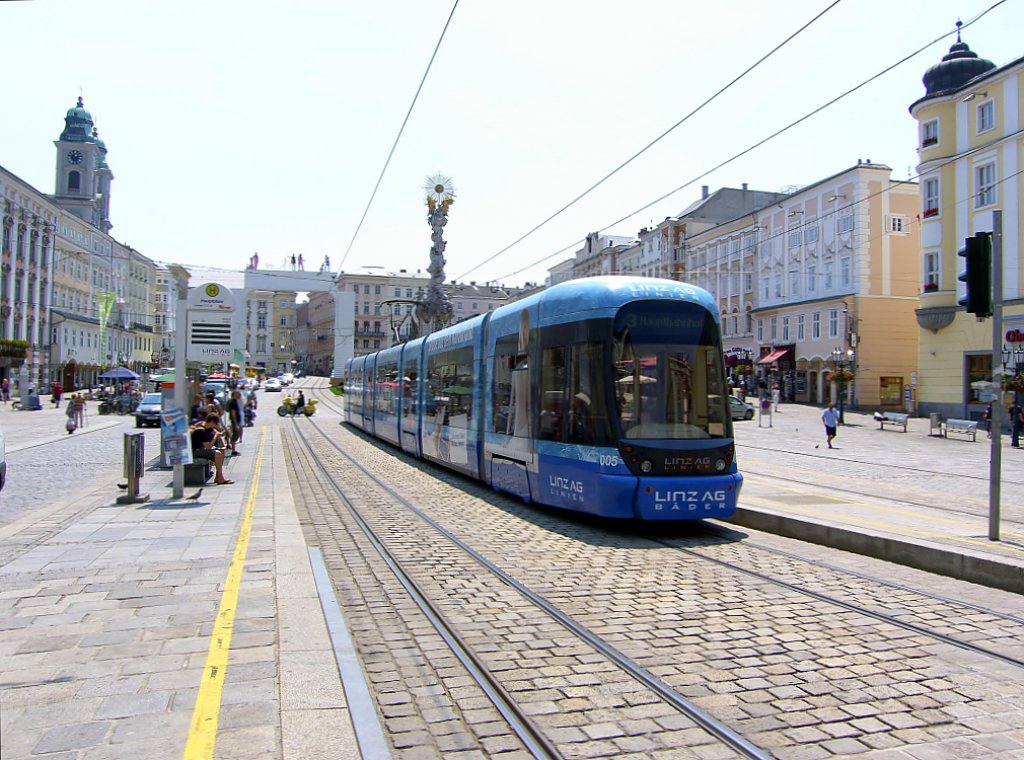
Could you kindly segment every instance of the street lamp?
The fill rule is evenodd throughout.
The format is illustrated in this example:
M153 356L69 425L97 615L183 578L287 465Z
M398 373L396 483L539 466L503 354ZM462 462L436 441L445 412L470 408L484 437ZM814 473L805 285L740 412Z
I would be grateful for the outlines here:
M839 377L839 418L840 424L845 424L844 414L845 390L845 386L847 378L847 371L854 366L854 352L852 348L848 349L844 352L841 347L836 346L833 350L831 356Z

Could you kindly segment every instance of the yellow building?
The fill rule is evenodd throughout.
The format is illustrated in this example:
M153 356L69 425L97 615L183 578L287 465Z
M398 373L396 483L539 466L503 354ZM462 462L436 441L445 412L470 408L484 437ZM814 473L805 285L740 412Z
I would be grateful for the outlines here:
M922 273L922 291L917 316L920 332L919 412L938 412L948 416L979 418L985 409L980 391L971 388L972 381L991 379L992 321L979 321L957 304L964 295L964 284L957 280L965 261L956 255L967 237L993 229L993 211L1002 210L1004 330L1010 349L1020 346L1024 324L1024 279L1020 258L1021 229L1020 218L1022 142L1020 131L1024 106L1020 97L1024 57L1000 67L976 55L959 37L946 56L923 75L926 94L911 105L910 111L918 123Z

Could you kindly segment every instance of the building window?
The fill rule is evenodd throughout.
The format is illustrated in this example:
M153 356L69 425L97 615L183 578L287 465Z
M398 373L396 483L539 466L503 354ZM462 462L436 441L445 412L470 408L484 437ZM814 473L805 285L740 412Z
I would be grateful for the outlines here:
M808 265L807 270L807 293L814 293L816 289L816 278L817 276L816 265Z
M814 312L812 315L812 327L811 336L813 340L817 340L821 338L820 321L820 312Z
M824 263L824 268L825 280L824 287L826 291L833 289L833 279L834 259L827 259Z
M985 401L982 396L983 391L978 387L973 387L977 382L979 386L983 385L978 381L988 381L992 379L992 368L991 361L992 357L990 353L965 355L965 366L966 380L964 384L965 398L965 403L984 403Z
M829 339L838 337L839 332L838 329L838 309L831 309L828 313L828 335Z
M287 318L286 316L282 316L281 318L280 316L280 323L279 321L280 326L285 327L287 326Z
M794 297L799 295L799 271L790 271L789 296Z
M401 297L401 288L399 287L395 287L393 293L394 291L394 297L399 298Z
M743 275L743 289L745 293L751 293L753 289L752 284L753 280L751 272L744 272Z
M921 143L922 147L930 147L939 143L939 123L937 119L923 123L921 129Z
M782 339L783 343L790 343L790 316L784 316L782 320Z
M924 253L923 262L924 288L937 290L940 283L939 274L939 252L934 251Z
M369 284L365 284L364 287L363 292L366 296L370 294L370 288Z
M842 257L840 260L840 286L845 288L851 284L851 259L848 257Z
M67 188L69 192L76 192L80 190L81 176L78 171L71 171L68 176Z
M939 206L940 198L940 186L938 178L930 178L924 180L922 187L922 194L923 202L922 217L927 218L937 216L940 210Z
M379 296L380 294L381 296L381 286L379 285L375 285L374 288L374 294Z
M995 128L995 102L991 100L977 106L977 130L979 134Z
M817 242L819 235L818 227L816 221L812 221L803 231L804 239L804 243L811 244Z
M887 224L886 228L889 233L908 233L907 216L895 214L887 216Z
M764 340L764 327L762 319L757 319L757 340L759 344L763 344Z
M802 237L802 231L799 229L790 232L788 236L788 247L791 248L799 247L801 243Z
M258 329L266 329L266 315L258 315L258 323L257 325Z
M773 315L770 319L769 340L774 344L777 339L777 317Z
M800 313L797 317L797 341L805 341L805 315Z
M976 193L975 200L975 208L980 208L986 206L992 205L996 203L996 168L994 162L975 168Z
M777 298L782 298L782 276L780 272L774 276L775 296Z
M840 233L844 233L852 231L854 226L852 213L846 213L839 217L837 221L837 228Z

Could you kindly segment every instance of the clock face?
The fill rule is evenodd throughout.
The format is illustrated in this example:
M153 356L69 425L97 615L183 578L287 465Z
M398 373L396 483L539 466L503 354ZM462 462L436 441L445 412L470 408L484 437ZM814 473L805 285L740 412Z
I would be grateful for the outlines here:
M77 165L81 163L83 159L83 155L80 151L72 150L67 155L67 159L69 163Z

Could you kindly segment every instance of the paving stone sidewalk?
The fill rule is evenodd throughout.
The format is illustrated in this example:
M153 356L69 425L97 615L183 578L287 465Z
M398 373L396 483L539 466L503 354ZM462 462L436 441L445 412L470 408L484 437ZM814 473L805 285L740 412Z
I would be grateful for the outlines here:
M228 475L237 482L229 486L205 486L198 501L173 501L168 474L147 472L148 504L121 505L95 492L84 495L91 500L63 530L17 555L0 570L0 757L90 760L97 758L182 758L228 571L248 502L261 428L248 429L242 455L231 460ZM275 427L267 426L248 549L242 574L218 721L216 758L280 758L359 757L291 492ZM16 539L19 528L30 529L28 515L7 527L0 543Z

